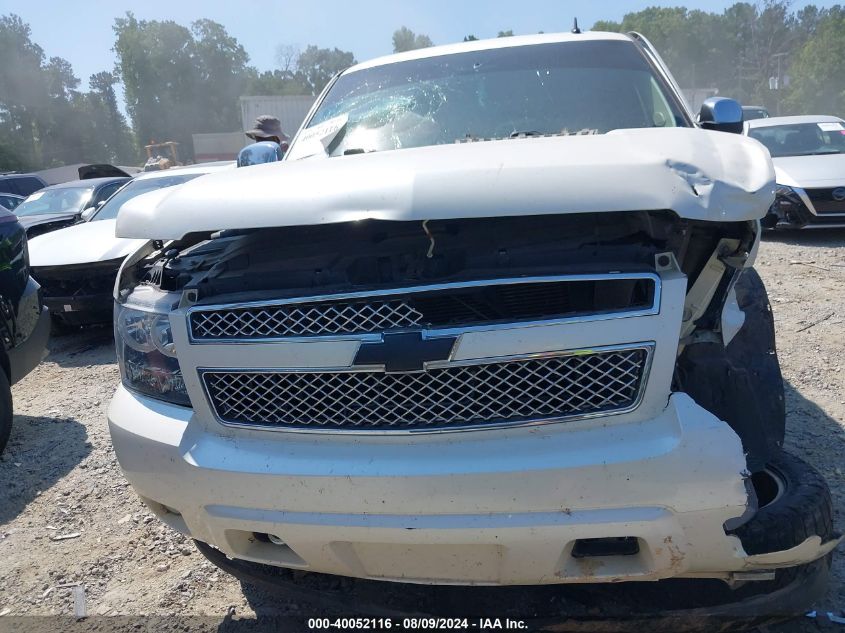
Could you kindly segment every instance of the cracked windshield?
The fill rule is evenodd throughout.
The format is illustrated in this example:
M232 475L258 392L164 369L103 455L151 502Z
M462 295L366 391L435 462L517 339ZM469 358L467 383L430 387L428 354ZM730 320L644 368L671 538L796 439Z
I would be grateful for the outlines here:
M515 49L503 48L398 62L344 74L333 86L297 143L310 146L300 153L294 144L290 159L312 154L321 147L331 156L478 140L541 135L595 134L621 128L689 126L665 84L659 81L644 59L630 42L588 42L579 44L557 43ZM320 126L326 126L326 134L320 134ZM310 130L317 130L316 136L309 136Z

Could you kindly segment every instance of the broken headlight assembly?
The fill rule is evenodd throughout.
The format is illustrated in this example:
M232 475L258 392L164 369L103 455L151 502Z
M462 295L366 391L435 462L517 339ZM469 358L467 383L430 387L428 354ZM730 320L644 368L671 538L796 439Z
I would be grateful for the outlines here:
M766 218L767 220L772 219L775 225L779 221L783 221L791 223L804 223L809 211L800 196L792 187L780 184L776 184L776 197Z
M169 318L169 314L139 309L117 304L115 310L115 334L118 358L123 384L130 390L178 405L191 406L179 364L176 357Z

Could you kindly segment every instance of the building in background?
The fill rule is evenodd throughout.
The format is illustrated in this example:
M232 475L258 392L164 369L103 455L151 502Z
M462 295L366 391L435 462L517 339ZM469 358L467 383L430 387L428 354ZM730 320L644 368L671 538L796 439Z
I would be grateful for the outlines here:
M283 131L291 137L296 133L317 97L307 95L289 95L285 96L240 96L242 120L242 130L234 132L193 134L194 156L197 163L221 160L234 160L241 149L252 141L245 136L244 132L252 127L257 117L261 115L272 115L280 120Z

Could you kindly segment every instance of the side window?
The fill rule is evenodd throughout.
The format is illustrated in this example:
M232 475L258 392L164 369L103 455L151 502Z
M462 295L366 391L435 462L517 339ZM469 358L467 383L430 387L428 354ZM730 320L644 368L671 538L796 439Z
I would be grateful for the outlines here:
M119 181L105 186L100 190L95 199L91 201L91 204L94 205L106 200L120 188L126 183Z
M14 179L14 183L18 190L17 194L24 196L28 196L32 193L43 188L44 184L36 178L30 177L22 177Z

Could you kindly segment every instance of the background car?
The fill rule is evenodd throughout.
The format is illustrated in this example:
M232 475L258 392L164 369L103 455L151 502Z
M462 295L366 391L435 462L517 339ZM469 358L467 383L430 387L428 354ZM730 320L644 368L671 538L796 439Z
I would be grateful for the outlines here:
M25 230L29 238L76 223L81 219L83 211L95 207L106 200L128 181L129 177L110 177L71 181L47 187L33 193L14 210Z
M786 228L818 228L845 227L845 121L835 116L792 116L749 120L744 125L745 134L763 143L770 150L776 173L777 195L763 226Z
M9 193L25 197L38 190L47 186L48 184L44 179L34 174L2 174L0 177L0 193Z
M112 290L117 272L124 258L143 244L145 240L115 238L115 223L120 208L128 201L143 194L167 187L176 186L208 173L234 167L233 162L223 162L145 173L134 178L98 208L88 220L35 238L30 242L30 255L34 276L42 286L46 305L50 308L56 331L84 324L107 322L112 319Z
M49 323L48 312L43 308L38 284L30 277L27 253L27 239L24 229L13 213L0 208L0 453L5 446L11 431L13 412L11 386L32 370L41 361L49 334Z
M18 206L25 200L25 197L17 195L4 193L0 193L0 208L10 211L14 210Z
M743 115L743 119L746 121L763 118L769 118L769 113L767 109L761 106L742 106Z

